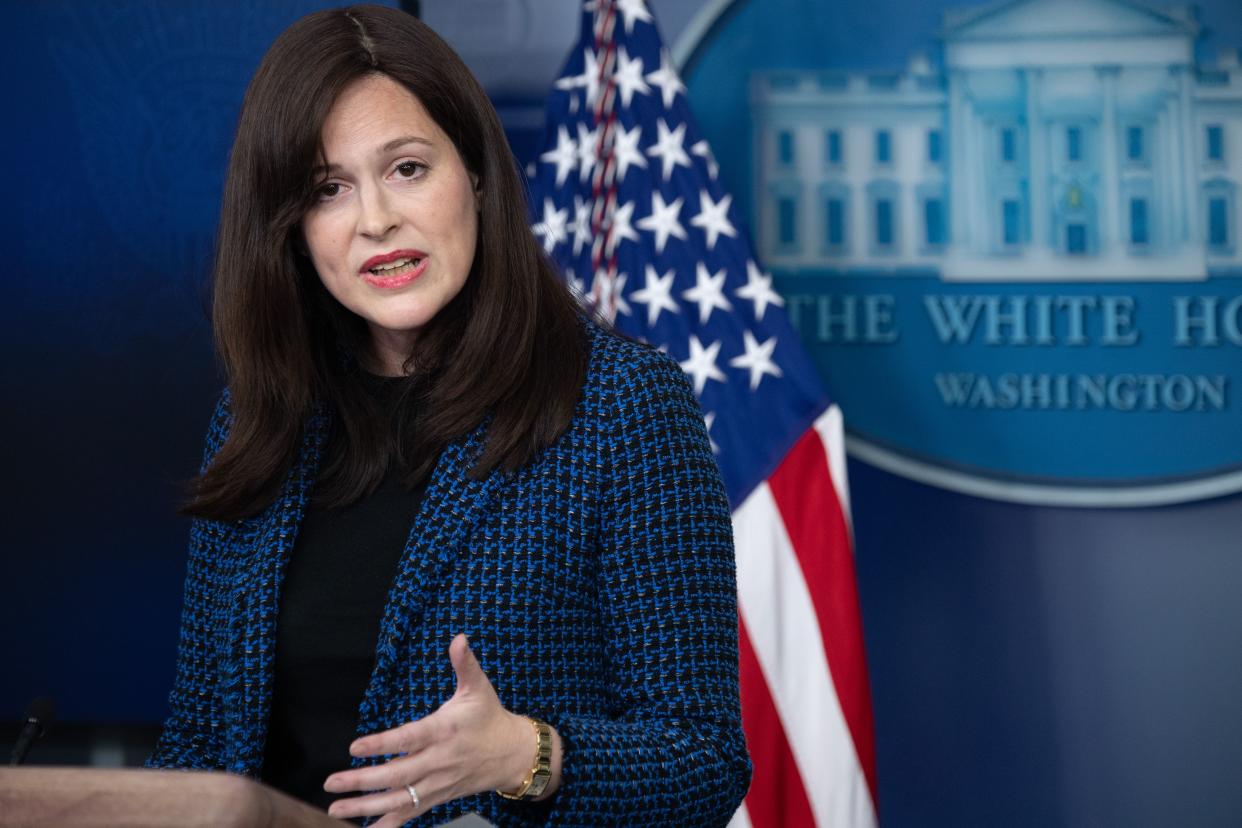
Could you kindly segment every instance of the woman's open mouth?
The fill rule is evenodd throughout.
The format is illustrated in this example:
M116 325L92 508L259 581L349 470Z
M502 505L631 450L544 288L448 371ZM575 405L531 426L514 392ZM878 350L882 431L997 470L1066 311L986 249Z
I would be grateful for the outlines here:
M415 251L399 251L384 256L376 257L368 261L360 272L361 278L370 285L381 288L395 288L405 285L417 278L425 270L426 255Z

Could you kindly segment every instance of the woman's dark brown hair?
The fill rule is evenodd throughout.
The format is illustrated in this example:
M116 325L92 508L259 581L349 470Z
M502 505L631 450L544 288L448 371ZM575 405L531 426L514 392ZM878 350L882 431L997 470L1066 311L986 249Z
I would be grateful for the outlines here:
M394 454L405 466L410 484L426 477L442 447L490 418L485 447L470 473L479 477L496 468L515 470L564 431L571 417L585 372L586 350L576 306L530 232L522 183L497 114L480 85L454 52L422 22L398 10L372 5L312 13L292 24L272 45L247 89L230 161L223 201L213 278L213 328L230 393L231 429L209 467L193 482L186 514L231 520L255 514L271 502L294 458L306 421L318 403L326 406L334 420L334 446L319 475L315 498L326 505L349 503L376 487ZM322 125L339 94L351 83L374 72L385 74L411 91L454 144L468 170L478 176L481 195L478 238L472 269L460 293L423 328L406 366L413 371L397 412L395 431L372 397L360 391L358 364L366 361L369 339L366 324L329 296L302 250L299 226L314 197L313 168L319 163Z

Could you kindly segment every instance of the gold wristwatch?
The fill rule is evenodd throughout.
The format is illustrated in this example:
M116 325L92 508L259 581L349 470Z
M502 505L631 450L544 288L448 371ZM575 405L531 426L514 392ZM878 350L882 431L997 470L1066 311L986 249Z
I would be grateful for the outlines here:
M513 800L529 800L537 798L544 793L551 779L552 731L549 725L532 717L527 717L535 731L536 739L536 752L533 765L520 786L512 791L496 790L501 797Z

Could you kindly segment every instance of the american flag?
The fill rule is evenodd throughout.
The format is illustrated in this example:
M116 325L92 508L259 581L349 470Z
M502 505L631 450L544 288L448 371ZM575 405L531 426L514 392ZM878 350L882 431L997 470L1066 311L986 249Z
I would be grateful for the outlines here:
M827 397L810 359L798 342L770 276L764 272L688 106L686 93L644 0L596 0L584 4L581 38L549 96L544 146L530 172L535 231L580 299L614 322L618 329L656 345L679 361L699 399L733 510L740 612L740 665L743 720L754 768L751 790L732 824L760 826L860 826L876 824L874 735L853 559L840 411Z

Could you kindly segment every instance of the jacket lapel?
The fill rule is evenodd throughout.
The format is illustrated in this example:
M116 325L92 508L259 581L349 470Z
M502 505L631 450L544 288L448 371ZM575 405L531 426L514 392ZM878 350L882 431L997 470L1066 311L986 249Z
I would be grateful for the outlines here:
M280 587L314 481L328 424L328 416L318 411L310 419L296 459L276 501L258 517L249 558L238 565L236 577L241 581L235 587L230 653L233 663L227 666L227 694L240 699L240 704L226 704L227 741L235 751L228 768L238 773L257 774L261 769L270 712Z
M381 622L376 652L376 664L360 709L360 727L365 730L385 722L384 714L390 703L385 692L395 671L401 666L401 643L406 641L412 624L422 615L428 597L448 574L474 529L487 514L497 489L509 475L496 469L481 481L467 475L483 447L490 417L469 434L448 446L442 453L431 476L388 597ZM447 645L445 640L445 661L447 666Z

